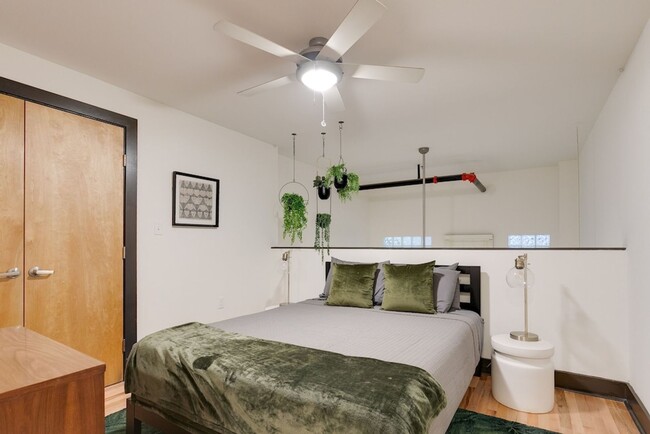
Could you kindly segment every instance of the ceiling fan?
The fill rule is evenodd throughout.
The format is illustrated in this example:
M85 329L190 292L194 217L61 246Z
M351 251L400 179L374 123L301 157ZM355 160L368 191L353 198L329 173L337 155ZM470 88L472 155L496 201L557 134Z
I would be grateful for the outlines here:
M289 84L298 80L312 90L323 93L324 99L329 108L335 111L343 111L344 107L340 93L336 85L340 82L344 75L355 78L414 83L419 81L424 73L424 68L352 64L343 62L342 57L381 17L387 8L377 0L358 0L334 33L329 39L322 37L314 37L309 42L309 46L298 54L255 33L224 20L217 22L213 27L232 38L296 64L297 68L296 73L281 77L238 92L243 95L250 95Z

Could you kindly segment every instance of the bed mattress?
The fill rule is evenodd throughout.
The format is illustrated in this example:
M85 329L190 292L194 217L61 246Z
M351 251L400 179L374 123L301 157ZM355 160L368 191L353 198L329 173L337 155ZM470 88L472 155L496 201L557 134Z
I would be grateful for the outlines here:
M304 302L282 306L271 310L218 322L209 325L223 330L286 343L353 356L367 357L419 367L430 373L444 389L448 404L430 426L429 433L444 433L467 389L480 358L483 333L483 321L476 313L462 310L451 313L434 315L366 309L326 306L322 300L309 300Z

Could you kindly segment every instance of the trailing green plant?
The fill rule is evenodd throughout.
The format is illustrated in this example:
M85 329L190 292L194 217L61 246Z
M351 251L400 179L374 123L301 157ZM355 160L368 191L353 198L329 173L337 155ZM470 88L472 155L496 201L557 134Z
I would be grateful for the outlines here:
M322 176L317 175L313 181L313 185L317 190L318 197L322 200L328 200L331 194L331 184L328 184L325 176L321 177Z
M360 187L360 183L359 176L353 172L349 172L347 175L348 180L347 184L344 188L337 190L340 200L344 202L352 199L352 195L358 192Z
M335 179L338 182L343 182L344 177L347 173L347 169L344 162L336 165L331 166L327 171L324 177L326 180L326 182L330 187L333 183Z
M283 222L283 239L289 234L292 245L297 237L302 242L302 233L307 225L307 214L306 205L303 197L300 195L292 193L286 193L282 195L281 200L284 209Z
M316 216L316 231L314 245L315 249L320 252L321 256L321 260L324 261L324 249L326 249L329 256L330 252L330 235L331 215L326 213L318 213Z
M327 188L331 187L332 183L332 179L329 179L325 176L316 175L315 179L313 181L313 187L318 188L320 187Z

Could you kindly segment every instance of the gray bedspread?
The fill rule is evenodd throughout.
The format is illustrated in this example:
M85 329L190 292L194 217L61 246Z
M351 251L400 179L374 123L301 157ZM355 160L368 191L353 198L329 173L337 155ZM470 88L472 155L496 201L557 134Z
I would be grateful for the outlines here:
M481 354L483 327L482 319L476 313L465 311L433 315L383 311L379 309L367 309L327 306L320 300L311 300L212 324L221 329L269 340L273 340L352 356L367 357L419 367L430 373L444 389L448 404L430 426L429 433L444 433L466 391Z

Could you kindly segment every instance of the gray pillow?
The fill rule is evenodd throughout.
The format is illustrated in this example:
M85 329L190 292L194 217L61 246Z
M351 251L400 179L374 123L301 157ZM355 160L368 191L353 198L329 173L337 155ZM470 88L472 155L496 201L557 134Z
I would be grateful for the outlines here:
M460 271L450 269L446 267L435 267L434 270L434 281L433 279L434 293L437 301L436 308L437 312L442 313L449 312L453 307Z
M454 296L454 300L452 304L452 307L450 311L460 310L461 309L460 300L460 284L459 280L457 280L455 293Z
M373 293L374 304L380 305L383 299L384 287L384 278L383 265L391 262L389 261L385 261L377 264L377 269ZM332 276L333 266L331 266L327 276L323 292L326 299L329 294L332 282ZM358 262L344 261L332 256L331 261L332 265L335 264L360 265L365 263Z

